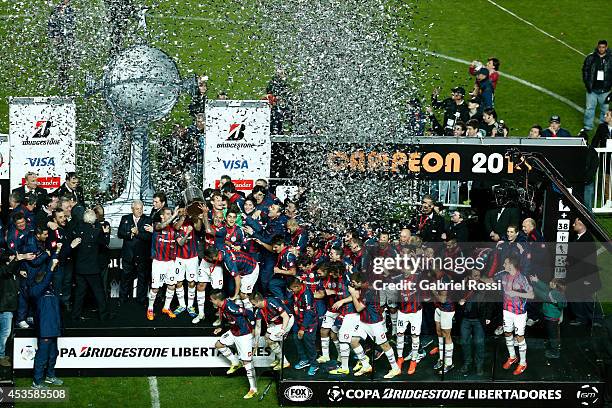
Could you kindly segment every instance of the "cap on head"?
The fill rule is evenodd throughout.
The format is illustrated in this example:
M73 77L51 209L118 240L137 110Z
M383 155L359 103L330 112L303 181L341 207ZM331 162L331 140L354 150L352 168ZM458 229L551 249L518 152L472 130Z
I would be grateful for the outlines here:
M561 123L561 120L559 115L552 115L549 120L550 123L554 122L559 123Z

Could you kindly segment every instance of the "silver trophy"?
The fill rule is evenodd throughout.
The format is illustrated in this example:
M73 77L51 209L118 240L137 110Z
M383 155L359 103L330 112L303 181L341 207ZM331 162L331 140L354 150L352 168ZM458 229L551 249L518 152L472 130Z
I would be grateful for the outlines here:
M197 218L202 212L200 206L204 204L205 200L204 199L203 192L197 187L192 175L188 172L186 172L183 177L184 183L185 181L186 188L183 192L183 198L185 205L186 211L189 216L193 218Z

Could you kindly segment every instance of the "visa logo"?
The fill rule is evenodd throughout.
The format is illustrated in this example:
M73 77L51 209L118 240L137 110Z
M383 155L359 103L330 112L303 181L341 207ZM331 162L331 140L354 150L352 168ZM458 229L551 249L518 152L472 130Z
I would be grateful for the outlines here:
M224 169L229 170L248 169L248 162L245 160L223 160Z
M29 164L30 166L34 167L55 166L55 161L54 157L38 157L34 158L28 158Z

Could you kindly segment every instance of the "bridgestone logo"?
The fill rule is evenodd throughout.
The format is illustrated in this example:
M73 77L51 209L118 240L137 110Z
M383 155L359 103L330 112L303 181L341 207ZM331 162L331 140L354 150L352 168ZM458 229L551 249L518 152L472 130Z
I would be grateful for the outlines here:
M217 146L217 148L255 148L256 146L255 144L251 143L219 143L215 146Z
M22 145L59 145L61 141L54 139L50 139L52 140L28 140L22 141Z

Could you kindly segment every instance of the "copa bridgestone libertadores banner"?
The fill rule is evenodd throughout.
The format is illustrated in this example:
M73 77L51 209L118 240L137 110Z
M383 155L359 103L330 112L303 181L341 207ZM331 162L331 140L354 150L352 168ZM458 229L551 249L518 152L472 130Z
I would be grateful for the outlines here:
M49 190L57 189L63 181L67 172L75 171L76 157L76 114L75 103L71 98L57 97L49 97L31 98L9 98L9 136L11 169L10 176L11 190L23 185L25 181L24 177L26 173L32 171L38 173L40 186Z
M204 188L216 188L222 175L229 175L238 190L251 191L257 178L269 179L270 175L271 157L270 122L270 107L267 101L233 101L216 100L207 102L206 111L206 143L204 157Z
M173 368L214 368L229 367L229 362L214 346L221 336L185 336L182 337L58 337L58 345L59 353L56 365L57 369L86 369L90 368L109 369ZM37 339L33 337L16 337L14 340L13 353L14 369L32 369L37 348ZM265 346L265 339L261 336L257 354L253 359L256 367L269 367L275 358L269 348Z

